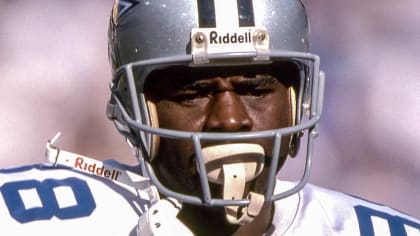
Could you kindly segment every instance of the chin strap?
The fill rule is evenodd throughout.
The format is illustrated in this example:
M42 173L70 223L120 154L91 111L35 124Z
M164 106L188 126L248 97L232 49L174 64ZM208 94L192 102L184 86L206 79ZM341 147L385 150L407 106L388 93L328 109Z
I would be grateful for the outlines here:
M194 235L189 228L184 225L177 217L178 214L181 209L181 204L176 200L172 198L167 198L159 201L152 205L148 211L140 217L136 230L138 236L165 236L169 235L190 236Z
M151 183L150 179L142 176L137 173L127 170L115 164L101 161L85 156L63 150L53 145L62 133L58 133L55 137L47 142L45 156L49 162L55 165L59 165L68 167L76 171L85 173L103 178L114 182L128 185L147 194L147 196L139 192L141 195L153 203L159 200L159 195L157 189Z
M224 180L223 191L223 195L224 199L229 200L242 199L244 194L245 186L245 168L243 163L234 163L236 164L223 165ZM243 225L252 222L253 220L260 212L264 203L264 196L257 193L251 192L247 194L247 199L249 199L250 203L249 205L244 207L240 206L225 206L225 210L226 218L230 224L238 224Z
M264 165L264 150L260 145L244 143L236 143L232 144L225 144L206 147L203 150L203 158L206 165L207 176L210 182L223 185L223 198L226 200L239 200L244 198L246 183L256 178L262 172ZM255 217L259 214L264 204L264 196L258 193L250 192L247 196L250 202L248 206L234 206L236 205L225 206L225 215L228 222L232 224L238 224L243 225L252 222Z

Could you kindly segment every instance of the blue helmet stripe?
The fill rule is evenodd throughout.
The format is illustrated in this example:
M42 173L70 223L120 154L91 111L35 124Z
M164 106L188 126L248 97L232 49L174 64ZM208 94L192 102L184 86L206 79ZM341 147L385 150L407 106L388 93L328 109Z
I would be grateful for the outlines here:
M255 26L254 15L252 0L237 0L239 19L239 25L240 27L244 27Z
M199 27L207 28L216 27L216 22L215 11L214 0L197 0L199 23Z

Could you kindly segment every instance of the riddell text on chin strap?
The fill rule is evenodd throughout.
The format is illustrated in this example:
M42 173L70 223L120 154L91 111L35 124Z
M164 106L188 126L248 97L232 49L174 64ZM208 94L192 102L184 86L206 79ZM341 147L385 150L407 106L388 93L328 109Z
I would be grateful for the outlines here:
M149 179L138 174L95 159L70 152L59 149L54 144L61 135L60 131L55 137L47 142L46 147L46 157L49 162L55 165L60 165L65 166L77 171L101 177L111 181L128 185L135 188L146 192L152 205L149 210L140 216L136 230L138 236L162 236L173 235L173 232L180 236L193 236L193 233L176 217L182 206L180 202L171 198L159 200L159 195L155 187L151 184Z
M147 194L140 194L149 200L153 204L159 200L159 195L157 190L151 183L150 179L128 170L123 169L110 163L103 162L92 158L67 151L65 151L55 146L54 144L60 136L61 132L58 132L56 136L47 142L45 155L48 161L54 165L59 165L71 168L72 170L100 177L117 183L121 183L135 188L136 190L140 190Z

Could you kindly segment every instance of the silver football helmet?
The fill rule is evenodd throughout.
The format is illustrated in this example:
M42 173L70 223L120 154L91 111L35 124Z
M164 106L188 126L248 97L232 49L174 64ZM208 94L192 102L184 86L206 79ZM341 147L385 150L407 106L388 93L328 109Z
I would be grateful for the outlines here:
M110 22L109 35L109 55L113 72L113 79L110 85L112 95L107 107L107 114L119 131L138 152L143 174L150 178L161 194L191 204L211 206L247 206L251 200L246 197L236 199L216 198L211 194L209 182L217 181L217 174L207 170L206 150L202 148L202 142L209 140L222 143L228 140L234 143L254 139L272 139L274 144L264 201L274 201L288 196L300 190L308 182L314 140L317 135L317 125L321 115L323 98L324 82L323 75L319 69L319 57L310 53L309 26L304 4L299 0L127 0L115 1ZM190 132L160 128L154 104L148 100L144 92L144 86L149 74L158 69L180 66L194 69L215 66L222 68L227 66L273 64L285 61L291 62L298 68L300 76L293 92L293 125L289 127L253 132ZM177 192L161 183L155 172L152 162L162 137L170 139L189 139L194 145L196 160L201 186L201 196L196 196ZM282 138L290 138L289 155L294 157L299 147L299 141L303 135L306 140L306 166L300 181L292 188L282 192L274 192ZM259 160L258 147L247 146L253 151L257 152L251 172L259 172L264 161Z

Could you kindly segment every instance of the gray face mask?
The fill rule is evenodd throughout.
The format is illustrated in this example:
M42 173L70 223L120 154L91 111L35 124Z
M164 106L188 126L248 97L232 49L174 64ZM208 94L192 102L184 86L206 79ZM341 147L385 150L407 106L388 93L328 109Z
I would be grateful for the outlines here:
M235 11L227 11L218 5L220 1L195 1L179 0L161 1L157 0L127 4L123 1L114 7L109 32L109 54L113 69L113 79L111 83L111 98L107 108L107 115L114 123L119 132L124 135L136 152L142 167L142 173L151 180L161 194L191 204L209 206L249 206L252 202L246 196L233 199L213 197L210 190L210 183L218 182L207 168L208 154L215 150L202 149L203 142L242 143L254 139L270 139L274 144L272 150L266 186L262 201L275 201L293 194L300 190L308 182L314 139L318 134L317 125L321 115L324 89L324 77L319 68L319 57L309 53L309 28L305 8L299 0L265 1L238 1L223 7ZM265 64L274 64L284 61L292 62L299 68L298 86L292 92L293 124L284 128L247 132L190 132L159 128L157 114L153 105L145 96L144 86L149 74L155 70L175 66L183 66L196 69L212 67L251 66ZM181 193L169 188L160 182L151 163L157 152L160 137L171 139L188 139L193 143L197 169L201 186L200 196ZM275 182L279 164L281 141L286 137L291 139L288 152L292 156L296 155L300 138L306 137L306 166L302 177L293 188L279 192L275 192ZM258 148L249 150L257 154L253 157L255 168L251 172L258 173L263 161L259 160ZM243 181L247 181L247 167L238 167L239 172L244 173ZM222 146L222 154L227 157L225 151L232 147ZM223 161L217 169L225 165ZM246 157L248 152L243 152ZM240 189L244 187L234 187Z

